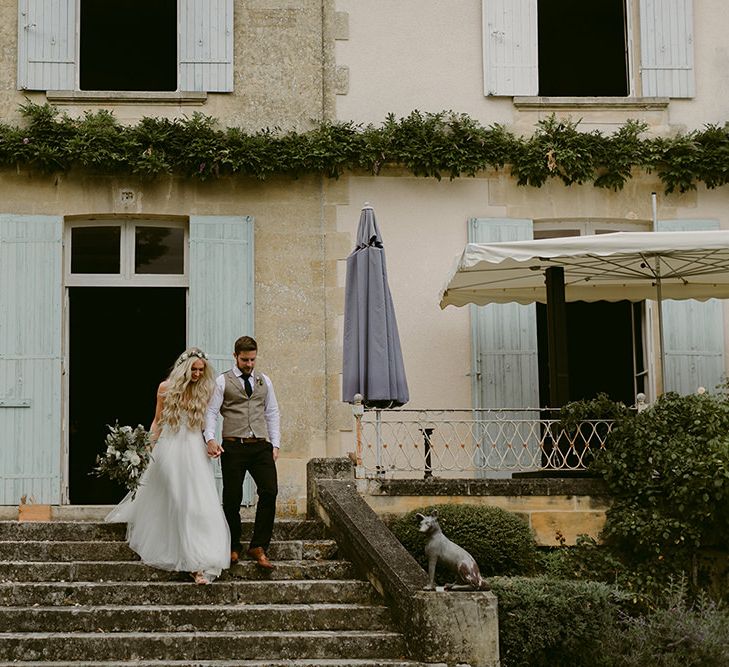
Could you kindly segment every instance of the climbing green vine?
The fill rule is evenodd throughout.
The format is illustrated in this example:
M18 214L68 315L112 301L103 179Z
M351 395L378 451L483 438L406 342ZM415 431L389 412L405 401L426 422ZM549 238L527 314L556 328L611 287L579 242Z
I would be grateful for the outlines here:
M519 184L540 187L553 178L567 185L587 183L619 191L637 170L658 174L667 193L694 190L700 182L710 189L729 183L729 129L709 124L704 129L666 138L644 136L647 126L631 119L612 135L578 130L578 122L558 120L553 116L540 122L530 137L518 137L499 124L485 127L465 114L413 112L403 119L390 114L380 126L324 121L308 132L285 132L272 127L250 133L235 127L219 127L215 119L198 113L183 119L144 118L134 126L121 125L109 111L88 112L81 118L70 118L52 106L28 103L20 107L25 121L20 127L0 123L0 168L25 168L53 172L79 168L100 173L129 173L147 177L169 174L204 180L227 174L239 174L262 179L278 174L291 175L318 174L336 178L348 171L364 171L376 174L389 165L404 168L415 176L452 179L489 170L509 169Z

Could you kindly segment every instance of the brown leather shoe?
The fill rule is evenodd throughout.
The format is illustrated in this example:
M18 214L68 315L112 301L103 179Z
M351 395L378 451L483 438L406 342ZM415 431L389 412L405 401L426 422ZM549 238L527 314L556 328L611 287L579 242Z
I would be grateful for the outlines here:
M231 551L230 562L231 565L236 565L239 561L239 553L236 551Z
M263 548L261 547L256 547L252 548L249 548L246 553L249 557L256 561L258 566L268 569L274 569L275 567L269 560Z

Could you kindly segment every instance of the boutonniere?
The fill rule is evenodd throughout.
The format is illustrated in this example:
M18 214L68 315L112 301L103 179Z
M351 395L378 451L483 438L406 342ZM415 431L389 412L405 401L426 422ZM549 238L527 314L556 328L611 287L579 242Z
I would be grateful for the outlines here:
M255 380L257 385L259 386L263 386L263 381L261 377L257 375Z

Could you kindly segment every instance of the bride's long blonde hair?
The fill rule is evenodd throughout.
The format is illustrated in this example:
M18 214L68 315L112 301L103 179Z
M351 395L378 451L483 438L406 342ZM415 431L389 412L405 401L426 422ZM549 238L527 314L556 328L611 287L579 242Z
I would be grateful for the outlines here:
M161 423L166 425L172 429L177 430L183 417L187 414L187 423L190 429L202 429L204 424L206 408L213 391L215 382L213 369L206 354L197 347L190 347L179 356L167 379L168 384L161 419ZM191 382L192 364L201 359L205 366L201 377L195 382Z

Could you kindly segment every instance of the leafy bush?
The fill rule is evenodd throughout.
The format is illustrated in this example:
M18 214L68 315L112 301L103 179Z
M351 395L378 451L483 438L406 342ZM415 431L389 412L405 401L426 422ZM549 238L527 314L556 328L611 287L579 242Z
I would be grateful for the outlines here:
M81 167L99 173L126 173L148 178L169 174L203 180L236 173L261 179L274 175L318 174L335 179L347 171L364 169L375 175L388 165L406 169L415 176L453 179L507 166L518 184L539 187L556 178L566 185L592 182L594 186L619 191L638 169L658 174L666 192L695 190L699 182L711 189L729 183L729 172L724 165L729 146L729 128L710 124L702 130L668 137L644 137L646 124L630 120L612 135L578 130L579 123L550 116L539 121L533 136L519 137L500 124L485 127L465 114L446 111L435 113L413 112L399 119L390 113L380 126L324 121L303 132L268 127L251 133L237 127L220 127L214 118L197 113L182 119L144 118L136 125L122 125L107 111L89 112L82 118L71 118L50 105L28 103L19 107L24 120L21 127L0 123L0 168L27 168L53 172Z
M608 549L601 545L593 538L587 535L578 535L575 546L563 546L540 550L540 570L542 574L555 578L566 579L587 579L612 584L620 584L625 575L625 565Z
M687 603L685 582L681 582L668 587L664 604L650 614L636 617L624 617L621 630L609 639L606 647L614 659L614 667L726 667L729 663L729 612L701 595L692 606Z
M648 590L659 588L673 576L694 571L699 550L708 547L726 549L729 545L729 399L725 393L681 396L668 392L634 418L619 420L610 435L607 449L594 465L607 481L609 493L613 500L603 533L607 545L621 554L622 558L640 575L638 585Z
M526 574L534 571L538 556L535 541L527 524L516 515L496 507L457 504L444 504L416 509L395 520L390 527L394 534L423 567L427 570L427 562L424 551L424 535L418 531L418 523L415 517L416 513L429 514L433 509L437 509L439 522L445 535L473 555L479 566L482 576ZM452 581L454 576L439 568L437 572L437 580L442 583Z
M604 649L606 643L618 630L619 612L623 597L619 592L599 582L557 580L545 577L529 578L507 578L497 577L489 581L498 599L498 609L501 665L506 667L607 667L611 665L611 659Z
M629 594L599 582L561 580L545 577L529 578L512 578L496 577L489 581L498 599L501 667L682 667L726 667L729 663L729 611L701 595L693 605L687 602L686 581L669 584L655 610L638 616Z

